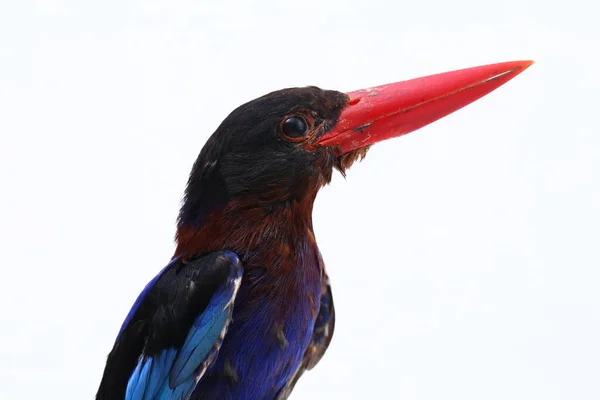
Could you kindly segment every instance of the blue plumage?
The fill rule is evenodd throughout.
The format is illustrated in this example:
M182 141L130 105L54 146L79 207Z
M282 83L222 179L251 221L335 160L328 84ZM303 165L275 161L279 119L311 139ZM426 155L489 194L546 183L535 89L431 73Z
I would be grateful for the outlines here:
M102 386L97 398L115 398L113 393L124 393L124 400L188 399L197 382L215 357L231 319L234 301L242 279L243 268L235 253L225 251L212 253L189 262L178 259L173 260L143 290L128 315L109 358L107 365L115 359L115 371L127 377L126 388L119 386L111 388ZM129 370L128 365L134 366Z
M194 377L194 372L207 358L212 349L218 344L220 345L231 316L231 311L235 294L233 288L222 287L212 298L205 312L200 315L195 321L171 368L169 375L169 387L175 387L179 386L190 377Z
M211 352L215 352L221 344L231 317L233 302L240 284L242 273L242 267L236 255L230 252L222 252L221 257L214 260L223 262L221 268L216 270L216 274L222 272L222 268L228 268L226 277L217 287L213 293L202 293L211 296L206 308L194 319L183 344L179 347L168 347L154 355L143 354L128 382L125 399L132 400L175 399L179 398L186 399L191 395L197 381L205 371L210 358ZM166 269L164 269L147 286L134 307L138 308L148 294L152 292L156 284ZM183 267L189 269L201 269L201 276L207 280L207 273L212 265L207 266L200 262L196 261ZM194 280L186 284L184 292L178 292L176 296L185 297L197 290ZM173 262L166 268L172 267Z

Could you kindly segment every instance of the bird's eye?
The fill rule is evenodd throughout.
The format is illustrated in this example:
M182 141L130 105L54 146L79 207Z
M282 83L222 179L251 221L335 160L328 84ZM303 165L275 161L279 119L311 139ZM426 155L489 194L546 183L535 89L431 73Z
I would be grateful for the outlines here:
M304 137L309 130L309 126L305 118L298 116L293 116L285 119L281 126L281 130L284 135L291 139L300 139Z

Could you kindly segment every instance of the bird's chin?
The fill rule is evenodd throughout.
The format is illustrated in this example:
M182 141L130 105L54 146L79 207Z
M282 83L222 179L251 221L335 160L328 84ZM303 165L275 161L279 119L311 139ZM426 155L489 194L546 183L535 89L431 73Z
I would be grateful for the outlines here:
M366 155L371 146L366 146L351 151L336 157L335 167L344 177L346 173L346 170L350 168L356 161L362 161Z
M331 182L334 169L339 171L345 178L346 172L356 161L361 161L365 156L370 147L369 145L361 148L350 151L339 156L338 149L330 147L323 147L314 152L314 160L312 164L314 166L312 175L310 174L313 178L318 176L318 181L312 180L309 185L316 188L317 190Z

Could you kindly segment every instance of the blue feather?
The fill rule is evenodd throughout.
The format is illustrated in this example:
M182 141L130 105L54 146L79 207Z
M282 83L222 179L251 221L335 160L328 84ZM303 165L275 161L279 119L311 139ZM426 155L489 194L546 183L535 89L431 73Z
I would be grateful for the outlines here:
M206 359L210 352L218 342L220 337L228 322L230 315L230 304L233 293L225 286L213 296L205 312L198 317L188 335L182 349L178 352L174 349L165 350L158 356L143 360L139 363L128 384L126 400L147 400L162 399L169 400L189 397L194 388L196 379L195 372ZM169 373L169 385L165 379Z
M173 362L177 353L176 349L164 350L160 355L153 363L152 371L149 378L143 399L141 400L153 400L166 381L167 376L170 366Z
M148 377L148 371L152 364L153 359L148 359L144 360L141 360L138 364L128 383L126 393L126 399L131 400L141 400L143 396L146 384Z
M220 336L229 320L232 295L231 290L225 287L216 293L212 298L205 312L198 317L194 322L193 326L188 335L170 372L169 378L171 387L176 387L180 385L187 379L193 376L194 372L206 358L213 347L218 341Z

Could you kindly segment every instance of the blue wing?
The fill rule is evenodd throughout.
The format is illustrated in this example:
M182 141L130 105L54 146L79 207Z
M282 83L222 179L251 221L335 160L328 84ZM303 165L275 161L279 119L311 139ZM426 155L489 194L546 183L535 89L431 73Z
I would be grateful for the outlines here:
M103 378L96 399L152 400L165 399L188 399L196 383L216 357L230 321L234 302L241 280L243 269L237 256L230 252L216 252L186 263L181 260L174 260L149 283L136 301L122 327L112 352L108 358Z

